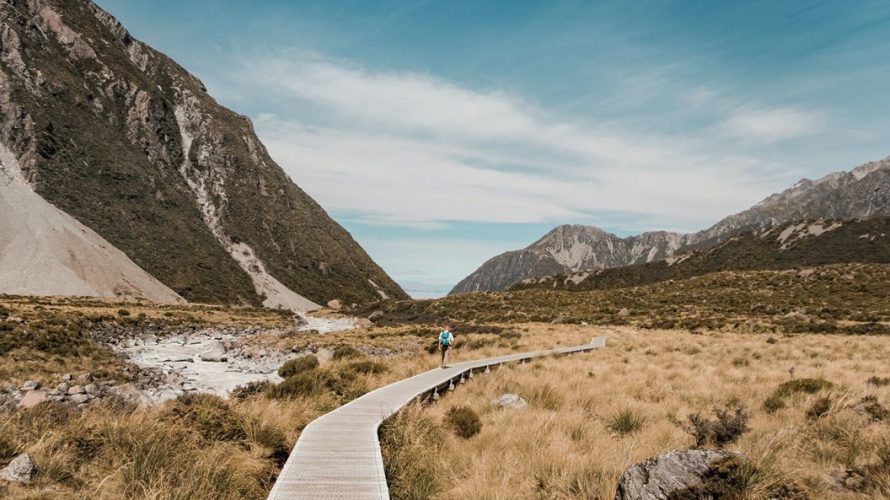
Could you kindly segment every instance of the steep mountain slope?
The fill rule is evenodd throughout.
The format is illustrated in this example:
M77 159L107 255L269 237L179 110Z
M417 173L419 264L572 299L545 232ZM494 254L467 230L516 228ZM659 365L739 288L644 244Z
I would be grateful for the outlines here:
M16 155L26 179L42 197L90 228L130 257L136 264L190 301L282 305L304 309L336 297L346 302L367 302L386 296L407 296L370 258L363 249L276 165L256 136L248 119L215 103L202 84L173 61L131 37L114 18L87 0L28 0L0 4L0 141Z
M727 217L708 229L685 235L663 232L649 232L623 239L592 226L560 226L526 249L502 254L491 259L455 286L451 293L500 290L523 280L579 271L614 268L662 259L680 251L713 246L741 232L766 228L789 221L824 219L844 220L880 216L890 216L890 156L880 161L867 163L849 172L836 172L815 181L804 179L785 191L770 196L749 209Z
M139 298L162 303L185 302L181 297L137 266L125 255L95 233L49 203L34 192L21 176L16 160L9 150L0 145L0 251L0 281L4 292L25 295L41 294Z
M576 290L594 290L646 285L668 280L680 280L722 271L776 270L841 263L863 263L890 264L890 216L846 221L832 220L797 221L738 234L715 246L685 251L663 260L630 266L529 279L512 285L513 290L534 288Z
M520 280L586 269L598 269L622 266L664 258L686 243L684 236L667 232L652 232L626 238L622 238L592 226L574 225L563 225L555 228L539 240L524 249L504 253L487 261L476 271L456 285L451 293L501 290Z

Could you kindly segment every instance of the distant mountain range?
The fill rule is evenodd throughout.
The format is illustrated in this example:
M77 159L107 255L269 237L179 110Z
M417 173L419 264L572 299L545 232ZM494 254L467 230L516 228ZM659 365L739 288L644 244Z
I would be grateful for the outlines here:
M669 280L680 280L722 271L776 270L792 268L803 268L828 264L843 263L890 263L890 216L852 220L821 220L788 222L767 228L737 234L716 245L684 251L662 260L628 266L527 279L510 286L511 290L535 288L574 290L594 290L646 285Z
M747 210L727 217L708 229L690 234L680 234L660 231L622 238L592 226L559 226L528 247L493 257L455 286L451 293L502 290L523 280L581 271L607 269L657 261L681 252L715 246L741 232L760 230L788 222L821 219L847 220L890 215L890 156L880 161L867 163L848 172L833 173L815 181L804 179L785 191L770 196Z
M31 197L27 206L6 201L6 227L29 216L26 212L39 206L45 217L33 217L30 231L0 231L0 284L0 293L66 294L72 289L99 295L257 305L309 309L335 298L347 303L408 296L325 211L282 171L259 141L248 118L218 105L201 82L172 60L133 38L113 17L88 0L31 0L4 4L0 11L0 142L3 148L2 170L9 189L0 192L4 198L27 188L47 202L45 206ZM30 248L41 249L44 266L30 266L25 274L17 260ZM115 255L118 274L97 275L104 248ZM56 271L61 269L83 286L68 287ZM86 247L81 239L61 236L90 231Z

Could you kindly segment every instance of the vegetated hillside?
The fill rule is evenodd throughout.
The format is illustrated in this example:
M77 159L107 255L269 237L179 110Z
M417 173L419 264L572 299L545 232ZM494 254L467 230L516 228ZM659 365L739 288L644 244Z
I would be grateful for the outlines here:
M381 324L404 322L426 323L519 322L551 322L628 325L650 328L723 329L738 331L772 332L890 333L890 264L833 264L802 269L747 271L723 271L681 280L669 280L644 286L588 291L575 291L534 289L505 292L452 295L441 299L420 301L387 301L379 307L383 315L377 322Z
M680 234L661 231L621 238L592 226L559 226L527 248L493 257L459 283L450 293L502 290L522 280L587 270L605 269L655 261L679 252L716 245L741 232L763 229L787 222L820 219L835 219L844 220L884 216L890 216L890 157L879 161L866 163L848 172L835 172L815 181L804 179L785 191L771 195L749 209L725 218L706 230L688 234ZM551 271L560 268L556 274Z
M189 301L294 306L338 298L346 302L369 302L385 296L406 297L403 291L370 259L363 249L276 165L257 138L248 119L217 104L200 81L164 55L136 40L111 16L87 0L36 0L3 4L0 17L0 141L16 156L25 178L39 194L119 248L138 265Z
M795 267L851 262L870 263L890 263L890 217L879 217L870 219L843 221L822 220L786 223L772 228L739 234L714 247L688 251L659 261L637 265L528 280L516 284L510 289L543 288L574 290L589 290L643 285L671 279L683 279L719 271L736 270L784 269Z

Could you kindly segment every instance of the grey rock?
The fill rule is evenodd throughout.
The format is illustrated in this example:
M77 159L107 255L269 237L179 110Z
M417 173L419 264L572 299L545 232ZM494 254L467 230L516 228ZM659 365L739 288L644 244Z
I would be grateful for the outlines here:
M67 383L63 382L59 384L58 384L56 388L56 391L62 394L67 394L68 390L69 390L69 386Z
M21 385L21 390L24 391L32 391L40 388L41 384L36 381L30 380Z
M375 322L383 318L384 314L382 310L377 310L373 312L366 318L373 322Z
M89 395L94 395L98 393L98 387L96 384L90 383L92 384L88 384L84 387L84 391Z
M832 486L837 490L862 491L872 485L869 479L865 477L857 471L852 469L846 469L833 474L831 477L833 483Z
M0 471L0 479L12 482L25 483L29 483L37 472L36 464L32 457L26 453L22 453L14 458L7 466Z
M507 393L491 403L498 408L507 408L520 410L524 410L528 408L528 403L517 394Z
M222 362L227 360L226 349L223 343L215 341L208 344L207 348L199 355L199 359L206 362Z
M81 404L85 403L91 399L89 395L81 393L77 394L69 395L67 399L70 402L76 404Z
M340 310L342 307L341 301L337 299L333 299L329 301L328 300L327 307L329 308L336 311Z
M72 375L69 373L65 373L67 374L62 375L61 380L67 382L72 380Z
M17 404L18 408L26 409L31 408L45 401L46 401L47 397L46 393L42 391L28 391Z
M84 387L80 385L76 385L71 387L68 389L68 394L71 395L81 394L85 392Z
M691 487L701 483L703 477L716 462L729 457L739 457L745 459L744 455L734 452L718 450L696 450L672 451L630 466L624 471L619 480L615 500L666 500L671 493Z
M623 308L616 314L621 317L626 317L630 315L630 311L627 308Z

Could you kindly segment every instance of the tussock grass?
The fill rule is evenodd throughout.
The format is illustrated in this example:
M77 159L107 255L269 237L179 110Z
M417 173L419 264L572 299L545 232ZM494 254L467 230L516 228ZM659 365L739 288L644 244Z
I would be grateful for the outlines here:
M890 386L878 386L867 381L873 375L886 373L886 359L890 359L890 337L813 335L783 336L778 343L768 345L760 335L732 333L641 330L624 327L601 328L565 325L527 324L523 339L547 338L554 344L600 334L609 335L608 347L591 353L504 366L465 385L413 416L440 422L452 406L472 407L483 423L479 433L467 441L451 433L437 434L422 460L426 463L447 463L446 468L425 467L425 484L436 484L434 499L490 498L613 498L618 477L627 466L673 449L720 446L747 454L749 462L726 463L704 487L706 492L722 492L742 498L882 498L890 495L890 431L885 421L873 419L866 409L867 403L890 404ZM868 477L868 488L860 492L837 490L831 477L848 468ZM491 402L507 392L517 393L529 402L528 410L495 410ZM611 422L643 420L640 429L618 438ZM809 410L832 390L831 408L819 418L808 418ZM770 413L763 408L763 400L778 392L785 406ZM703 439L689 432L689 415L700 415ZM397 442L382 442L388 458L401 453ZM748 365L731 362L743 355Z

